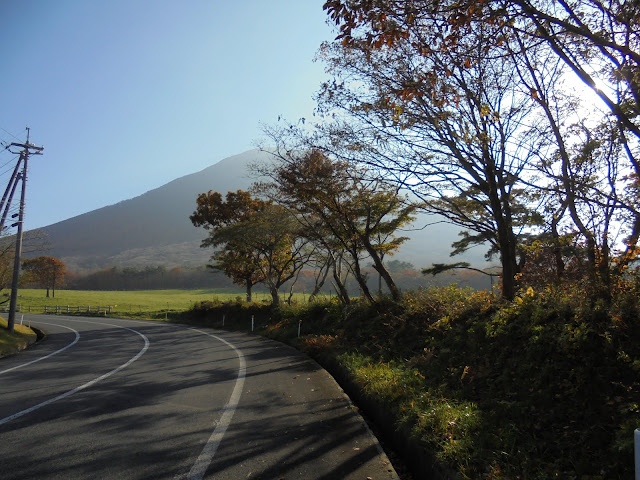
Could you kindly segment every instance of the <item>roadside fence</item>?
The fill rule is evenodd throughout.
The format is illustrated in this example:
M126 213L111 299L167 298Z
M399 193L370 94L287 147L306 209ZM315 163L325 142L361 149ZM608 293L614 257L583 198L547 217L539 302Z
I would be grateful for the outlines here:
M22 307L19 303L16 307L16 311L22 313L53 313L57 314L64 313L104 313L109 314L114 310L114 306L68 306L70 305L62 306L58 305L54 306L32 306ZM1 312L5 313L9 311L9 305L3 305Z

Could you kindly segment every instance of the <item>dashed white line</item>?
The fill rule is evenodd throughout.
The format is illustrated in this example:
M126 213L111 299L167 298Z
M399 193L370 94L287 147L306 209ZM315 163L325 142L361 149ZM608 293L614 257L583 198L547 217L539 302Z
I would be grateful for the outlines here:
M70 343L64 347L45 356L36 359L26 363L19 365L0 371L0 375L16 370L46 359L50 357L60 353L66 350L72 346L77 343L80 337L80 333L73 328L61 325L49 323L41 322L37 322L40 324L51 325L55 325L73 331L75 334L75 339Z

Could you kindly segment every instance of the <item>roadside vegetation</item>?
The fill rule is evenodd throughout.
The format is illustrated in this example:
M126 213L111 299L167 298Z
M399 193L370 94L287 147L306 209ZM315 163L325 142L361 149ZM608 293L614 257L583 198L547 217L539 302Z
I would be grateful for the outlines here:
M396 431L418 443L436 478L495 479L624 479L633 476L633 432L640 424L640 321L639 284L622 291L610 305L584 303L584 292L578 289L527 289L508 302L491 293L452 286L407 293L401 301L355 302L346 307L336 300L286 306L274 310L268 305L239 302L203 302L176 319L220 328L225 317L225 328L250 330L253 315L256 332L289 343L312 355L337 375L345 375L357 386L363 407L375 405L368 411L392 437ZM404 459L410 464L418 459Z
M35 342L37 338L36 333L26 325L21 325L18 323L14 328L14 332L9 332L7 329L7 322L4 318L0 317L0 357L16 353L24 349Z

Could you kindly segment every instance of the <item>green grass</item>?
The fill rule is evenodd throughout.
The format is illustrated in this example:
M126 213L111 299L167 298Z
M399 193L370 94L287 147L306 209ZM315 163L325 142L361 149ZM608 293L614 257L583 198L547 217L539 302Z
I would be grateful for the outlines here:
M14 332L11 333L6 330L7 322L4 318L0 317L0 357L17 352L25 348L36 340L36 336L35 332L26 326L20 325L18 324L14 326Z
M157 290L135 291L91 291L57 290L54 297L46 298L46 291L41 289L20 289L18 304L22 312L32 311L40 313L45 306L52 307L58 306L65 307L89 306L93 308L111 306L114 312L129 313L167 311L181 311L189 309L196 302L217 298L223 301L234 299L240 294L211 289L191 290Z
M232 301L237 299L244 300L245 296L244 292L239 290L235 291L227 289L165 290L119 291L94 291L56 290L55 297L46 298L46 290L40 289L19 289L18 310L23 313L43 313L45 306L54 308L60 307L60 313L65 313L68 305L72 311L80 306L86 313L86 307L90 307L92 311L100 307L111 307L112 314L116 316L143 318L153 318L168 312L180 312L188 310L196 303L204 301ZM272 297L266 292L254 292L253 299L255 303L270 303ZM307 299L309 295L296 294L293 299L302 300ZM8 302L2 306L8 310Z

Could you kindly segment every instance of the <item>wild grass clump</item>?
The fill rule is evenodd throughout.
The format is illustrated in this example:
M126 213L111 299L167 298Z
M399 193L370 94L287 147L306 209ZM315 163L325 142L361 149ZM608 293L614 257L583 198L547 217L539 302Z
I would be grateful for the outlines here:
M36 341L36 333L31 329L25 325L18 324L14 325L14 332L9 332L7 329L7 322L5 318L0 317L0 357L13 354L25 348Z

